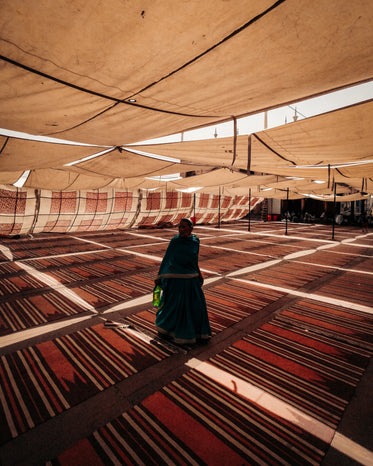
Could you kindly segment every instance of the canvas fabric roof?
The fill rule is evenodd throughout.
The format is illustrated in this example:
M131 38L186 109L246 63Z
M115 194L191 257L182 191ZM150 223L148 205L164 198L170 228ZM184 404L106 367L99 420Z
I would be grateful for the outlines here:
M275 107L373 78L373 9L370 0L329 0L236 1L214 0L181 2L142 0L141 5L136 1L109 0L103 4L97 0L88 3L81 0L51 2L36 0L2 0L1 7L0 127L37 134L50 135L85 143L117 146L169 134L189 128Z
M256 172L287 177L281 184L282 189L292 189L296 185L299 190L304 183L303 192L308 193L310 180L327 182L330 187L333 181L346 184L357 190L373 193L373 131L373 101L368 101L341 109L256 133L251 135L251 145L249 150L249 137L245 135L237 137L236 156L234 160L234 138L228 138L164 144L135 146L139 149L161 155L179 157L192 162L197 160L207 162L214 160L224 166L224 160L231 162L231 169L250 169ZM262 185L266 187L273 187L267 179L250 181L251 176L246 176L237 174L236 182L229 185L233 187ZM190 186L210 186L210 181L204 181L209 178L197 176L177 183ZM216 185L228 185L230 179L221 171L211 173L211 180L216 179ZM294 184L292 178L306 178Z
M240 192L270 183L267 178L255 184L242 172L250 170L267 175L307 178L303 183L281 185L268 192L282 196L287 187L297 196L315 179L327 181L326 196L334 182L350 185L352 191L372 192L372 101L361 104L247 136L159 145L138 145L137 149L179 159L179 163L130 154L130 144L203 125L230 120L373 79L373 6L371 0L314 0L214 0L179 2L172 0L155 1L115 0L85 2L81 0L1 0L0 8L0 128L66 139L89 146L48 143L0 136L0 183L13 183L25 169L31 171L25 186L42 189L76 190L109 187L154 189L166 185L145 177L188 171L225 167L221 181L215 169L210 177L166 184L171 190L203 182L206 191L221 186ZM80 160L107 149L108 153L86 160Z
M54 144L47 142L0 136L0 171L27 170L57 166L72 162L76 160L91 156L106 149L105 147L87 146L64 144Z

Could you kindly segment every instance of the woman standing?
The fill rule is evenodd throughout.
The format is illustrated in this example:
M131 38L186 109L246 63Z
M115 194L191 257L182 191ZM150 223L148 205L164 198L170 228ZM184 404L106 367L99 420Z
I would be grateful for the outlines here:
M203 279L198 265L199 239L192 234L193 224L189 219L181 219L179 226L179 234L171 239L160 267L155 283L160 285L163 291L155 322L159 335L171 338L176 344L191 344L199 340L206 341L211 337L211 332L204 294L202 290Z

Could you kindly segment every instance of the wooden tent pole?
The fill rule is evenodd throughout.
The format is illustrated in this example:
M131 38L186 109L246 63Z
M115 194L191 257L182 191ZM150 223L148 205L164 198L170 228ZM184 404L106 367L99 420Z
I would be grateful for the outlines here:
M249 188L249 208L248 225L248 231L251 231L251 188Z
M288 233L288 220L289 204L289 188L287 188L287 194L286 211L285 216L286 220L285 225L286 225L285 234L286 236Z
M196 223L196 193L193 193L193 216L194 220L193 222L195 226Z
M334 198L333 215L332 232L332 240L335 240L335 234L336 212L336 183L334 183Z

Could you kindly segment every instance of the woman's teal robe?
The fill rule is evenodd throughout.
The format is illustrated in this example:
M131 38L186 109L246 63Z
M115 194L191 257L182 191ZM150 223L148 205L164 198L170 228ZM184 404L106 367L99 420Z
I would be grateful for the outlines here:
M201 287L198 262L199 244L199 239L194 235L187 237L176 236L170 242L160 267L158 276L161 280L162 296L155 323L159 333L171 337L176 343L183 344L194 343L198 340L205 340L210 338L211 332L207 311L205 297Z

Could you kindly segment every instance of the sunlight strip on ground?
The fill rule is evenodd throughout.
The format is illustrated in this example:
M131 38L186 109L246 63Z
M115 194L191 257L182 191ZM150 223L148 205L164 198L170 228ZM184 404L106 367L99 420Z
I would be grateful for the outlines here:
M268 284L266 284L251 280L236 278L232 278L232 280L236 280L245 283L258 287L265 288L282 292L288 294L298 296L303 298L310 299L317 301L343 307L370 314L373 314L373 308L368 306L362 305L347 301L333 298L330 298L326 296L310 293L302 292L291 289Z
M27 264L17 262L17 265L23 269L35 278L44 283L54 290L66 297L75 303L83 307L83 310L89 310L93 312L97 312L95 308L89 303L83 299L77 294L65 286L49 275L45 273L39 271L35 269Z
M210 363L201 361L195 358L193 358L186 362L186 365L200 372L215 381L248 400L253 402L303 429L327 443L331 443L335 430L316 419L315 419L291 405L281 400L250 383L226 371L216 367Z

